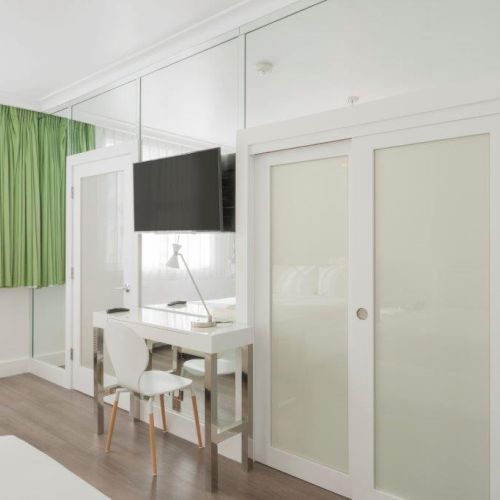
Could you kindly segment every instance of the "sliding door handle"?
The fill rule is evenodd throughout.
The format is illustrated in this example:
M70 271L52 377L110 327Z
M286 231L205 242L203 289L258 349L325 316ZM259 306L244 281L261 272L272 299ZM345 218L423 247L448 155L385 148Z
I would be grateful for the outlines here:
M368 311L364 308L358 308L356 312L356 315L358 319L362 320L366 320L368 317Z
M126 283L122 286L115 287L114 290L121 290L127 292L125 293L130 293L130 285Z

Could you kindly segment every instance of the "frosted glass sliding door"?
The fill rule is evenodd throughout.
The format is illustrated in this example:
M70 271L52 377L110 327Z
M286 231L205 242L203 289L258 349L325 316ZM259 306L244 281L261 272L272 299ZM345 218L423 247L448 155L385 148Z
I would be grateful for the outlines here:
M272 388L271 401L271 446L343 472L348 472L347 431L347 283L346 277L347 225L347 157L337 157L271 167L271 230L272 274L271 371Z
M476 135L379 149L374 152L375 237L374 392L374 488L405 500L489 500L490 408L490 185L489 134Z
M256 434L256 460L346 496L351 493L348 441L348 346L347 317L348 235L347 198L349 141L338 142L282 151L261 156L256 167L255 227L259 230L255 266L256 306L255 311L256 325L255 362L259 369L255 370L256 408L254 413Z

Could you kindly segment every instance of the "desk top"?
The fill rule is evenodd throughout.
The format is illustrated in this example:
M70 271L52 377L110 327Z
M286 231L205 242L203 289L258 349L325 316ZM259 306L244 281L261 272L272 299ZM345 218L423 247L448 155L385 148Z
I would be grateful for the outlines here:
M206 353L222 352L247 345L253 344L253 329L247 325L236 323L222 323L212 328L197 328L191 326L192 317L182 314L146 308L133 308L128 312L109 315L104 312L96 312L93 316L93 326L105 329L109 322L115 322L122 323L131 328L140 336L145 339L195 350Z
M201 302L202 301L188 301L186 304L174 306L170 306L166 303L149 304L145 306L145 308L170 312L203 318L206 318L206 312ZM206 305L216 320L227 321L234 321L236 300L233 296L227 298L206 300Z

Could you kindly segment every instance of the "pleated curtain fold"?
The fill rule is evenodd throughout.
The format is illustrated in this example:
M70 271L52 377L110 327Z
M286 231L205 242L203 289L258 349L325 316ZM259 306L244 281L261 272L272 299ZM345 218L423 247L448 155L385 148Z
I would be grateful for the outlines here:
M65 277L65 166L70 144L68 140L71 133L71 151L77 153L95 148L95 131L93 126L78 122L71 122L67 119L27 110L0 105L0 287L32 286L37 287L64 284Z

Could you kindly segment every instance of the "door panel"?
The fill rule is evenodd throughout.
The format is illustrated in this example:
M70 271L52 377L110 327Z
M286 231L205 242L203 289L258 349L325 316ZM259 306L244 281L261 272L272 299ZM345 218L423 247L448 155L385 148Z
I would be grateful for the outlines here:
M375 150L375 488L408 500L485 500L489 498L489 355L489 251L490 247L489 224L489 136L485 134Z
M271 167L271 232L272 272L271 373L272 386L271 403L271 446L343 472L348 472L347 428L347 272L346 264L347 240L347 157L335 157ZM315 425L310 425L313 414Z
M256 284L259 299L256 304L256 357L259 368L256 372L256 387L262 388L256 395L256 428L263 428L263 434L257 438L256 449L257 460L344 495L350 495L348 439L347 322L347 188L349 143L342 142L285 151L263 156L257 166L256 224L259 229L258 253L256 257Z
M93 313L117 306L133 307L138 305L138 282L137 237L133 231L133 204L132 169L136 156L136 147L130 143L68 157L68 183L72 183L75 198L71 201L68 217L70 217L68 254L71 258L74 279L67 291L71 314L68 320L68 328L72 330L74 352L73 371L73 387L88 394L93 394ZM113 370L105 351L105 375L109 384L112 380Z
M92 313L96 311L124 305L124 294L120 287L124 282L123 243L124 202L123 195L123 171L118 171L81 178L80 215L81 244L80 249L80 273L81 279L80 296L80 320L81 324L80 337L81 366L89 369L93 368L93 330ZM109 363L105 363L107 373L113 374Z
M486 118L411 129L359 138L352 141L350 200L351 287L349 321L350 331L350 450L354 498L366 500L401 500L498 499L499 435L498 359L499 347L498 289L500 282L497 262L500 227L498 193L498 120ZM361 306L367 309L368 319L359 320L355 311Z

